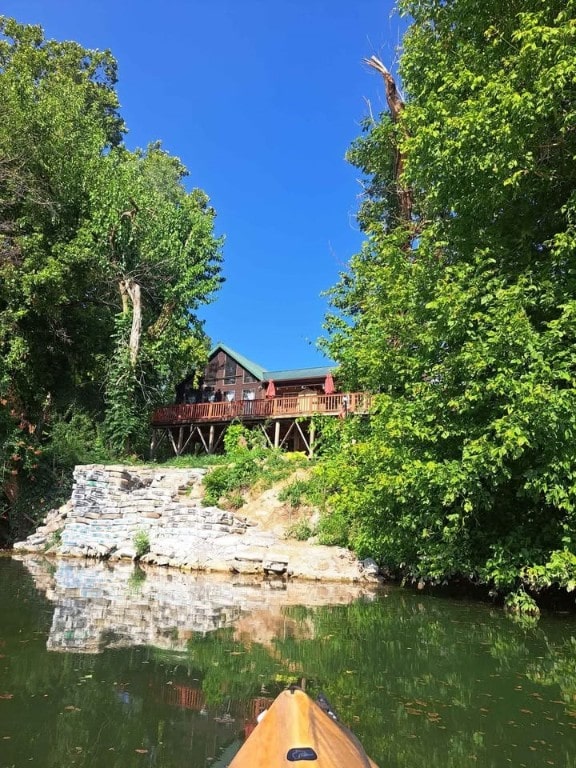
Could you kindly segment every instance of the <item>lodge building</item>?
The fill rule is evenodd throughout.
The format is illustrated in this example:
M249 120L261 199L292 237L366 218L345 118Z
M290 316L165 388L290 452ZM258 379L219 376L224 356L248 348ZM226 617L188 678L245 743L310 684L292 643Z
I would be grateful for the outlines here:
M152 418L152 457L165 440L176 456L190 451L214 453L222 449L222 440L228 426L233 422L240 422L249 428L260 430L271 447L280 447L289 451L303 451L312 457L314 450L314 423L312 417L317 414L343 418L353 414L367 413L370 405L370 396L365 393L339 392L334 379L332 366L270 371L244 357L222 343L218 343L210 352L207 365L201 376L191 375L177 387L175 404L156 409Z

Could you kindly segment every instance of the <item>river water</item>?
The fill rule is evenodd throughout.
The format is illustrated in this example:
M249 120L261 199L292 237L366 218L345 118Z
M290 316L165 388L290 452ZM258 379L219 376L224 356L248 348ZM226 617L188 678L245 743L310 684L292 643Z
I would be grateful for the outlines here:
M342 720L351 726L380 767L447 768L469 766L576 766L576 615L546 615L537 622L515 622L491 606L463 601L451 601L395 588L373 592L346 585L289 584L200 576L160 570L143 572L129 565L0 558L0 768L69 768L141 768L221 768L227 765L262 709L290 682L301 682L311 694L323 691Z

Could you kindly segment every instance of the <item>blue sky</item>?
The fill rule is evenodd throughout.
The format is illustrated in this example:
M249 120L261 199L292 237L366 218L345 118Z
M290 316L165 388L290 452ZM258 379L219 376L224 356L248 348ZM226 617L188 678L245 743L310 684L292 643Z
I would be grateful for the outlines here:
M110 49L118 61L121 110L129 130L126 141L130 148L142 147L159 138L169 153L179 156L190 171L189 185L205 189L218 213L217 230L226 237L223 272L226 280L214 303L201 312L208 334L270 370L321 365L327 361L316 348L327 306L320 294L332 286L362 240L354 219L359 194L358 173L343 160L347 147L360 132L359 122L367 112L366 99L377 113L385 106L381 79L361 62L363 58L376 53L390 68L396 63L404 24L390 0L169 0L4 0L1 12L25 23L40 23L50 38L75 40L89 48Z

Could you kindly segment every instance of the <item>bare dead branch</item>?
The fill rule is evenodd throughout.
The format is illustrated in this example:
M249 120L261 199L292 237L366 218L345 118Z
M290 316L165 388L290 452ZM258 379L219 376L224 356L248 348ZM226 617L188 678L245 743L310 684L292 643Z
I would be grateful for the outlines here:
M404 101L399 92L394 78L385 65L374 55L369 58L363 60L366 64L377 71L383 77L385 84L386 99L393 121L397 122L400 113L405 105Z
M374 55L363 61L369 66L380 74L384 80L387 105L394 123L398 123L402 111L405 107L405 103L396 85L395 79L383 63ZM405 167L405 156L396 145L396 153L394 165L394 177L397 189L397 195L401 219L407 224L412 225L413 195L412 190L405 186L402 179Z

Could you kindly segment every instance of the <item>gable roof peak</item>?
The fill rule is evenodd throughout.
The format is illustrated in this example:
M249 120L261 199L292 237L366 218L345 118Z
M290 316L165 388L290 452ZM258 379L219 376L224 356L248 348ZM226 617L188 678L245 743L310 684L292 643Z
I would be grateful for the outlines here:
M218 341L211 350L209 354L209 360L220 350L221 350L230 357L232 357L239 364L256 378L261 381L264 379L265 369L264 367L250 360L223 343Z

